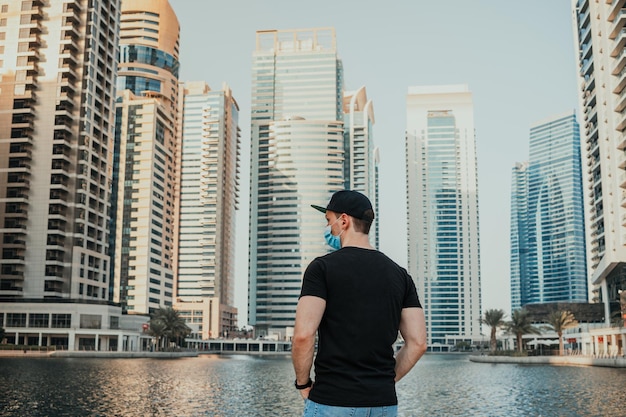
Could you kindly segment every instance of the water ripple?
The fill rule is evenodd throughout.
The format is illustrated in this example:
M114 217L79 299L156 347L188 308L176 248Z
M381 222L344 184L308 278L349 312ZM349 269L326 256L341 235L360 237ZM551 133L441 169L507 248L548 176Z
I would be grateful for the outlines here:
M290 357L202 356L197 358L177 359L44 359L0 358L0 417L16 416L37 417L86 416L90 417L179 416L243 417L250 416L301 416L303 404L298 392L293 389L293 373ZM427 355L408 376L398 384L399 414L404 417L423 416L535 416L539 417L626 416L626 390L626 371L619 369L583 367L527 366L508 364L489 365L470 362L465 355Z

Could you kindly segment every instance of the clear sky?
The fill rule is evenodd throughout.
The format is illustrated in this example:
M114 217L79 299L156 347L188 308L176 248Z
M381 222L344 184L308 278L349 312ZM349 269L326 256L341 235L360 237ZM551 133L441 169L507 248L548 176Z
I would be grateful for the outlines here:
M478 159L483 310L499 307L510 314L509 261L509 223L511 170L515 162L528 160L529 127L543 119L577 108L576 62L570 0L529 0L522 3L498 0L417 0L357 1L319 0L312 2L288 0L230 0L226 1L170 0L181 25L181 80L207 81L213 89L220 89L224 81L230 86L240 107L239 125L242 131L242 164L240 208L237 218L236 305L239 309L239 324L247 324L247 283L251 67L256 30L335 27L338 51L344 66L345 89L354 90L365 84L369 98L373 100L376 123L374 127L375 143L381 150L380 193L381 250L406 267L406 217L404 135L406 124L405 98L409 86L451 84L467 84L473 95ZM320 235L325 222L320 218Z

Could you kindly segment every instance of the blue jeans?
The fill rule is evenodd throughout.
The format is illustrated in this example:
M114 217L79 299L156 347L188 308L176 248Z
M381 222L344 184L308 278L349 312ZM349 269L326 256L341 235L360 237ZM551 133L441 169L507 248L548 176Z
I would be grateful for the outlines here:
M349 407L331 406L319 404L307 399L305 402L304 412L303 417L397 417L397 413L398 409L397 405L377 407Z

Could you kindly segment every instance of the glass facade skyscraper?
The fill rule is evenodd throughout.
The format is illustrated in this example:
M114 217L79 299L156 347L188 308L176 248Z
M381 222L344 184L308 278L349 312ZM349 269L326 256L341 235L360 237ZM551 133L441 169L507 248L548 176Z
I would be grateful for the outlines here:
M255 326L258 335L274 334L286 338L295 320L295 312L304 271L311 261L329 250L323 236L325 220L310 204L326 204L334 191L346 188L363 181L364 192L370 192L371 173L376 169L371 167L371 127L374 113L363 92L353 101L353 131L345 135L344 120L343 67L337 53L335 31L331 27L282 31L258 31L252 71L250 220L249 261L249 323ZM350 159L350 150L360 148L360 153ZM367 166L356 168L363 161Z
M530 131L530 159L528 164L519 164L514 168L511 219L511 297L513 310L532 303L562 302L587 302L588 298L585 251L585 244L579 126L574 112L537 123Z
M414 279L425 309L428 342L431 349L446 343L446 336L475 336L480 334L481 299L480 292L480 265L477 178L477 169L472 98L467 86L461 85L445 86L410 87L407 97L406 167L407 171L408 240L408 262L409 272Z
M362 192L370 198L377 216L379 216L378 209L378 175L379 149L375 147L373 135L373 126L375 122L373 104L372 100L367 97L366 88L363 86L356 91L344 93L344 146L346 150L345 157L345 168L346 188ZM374 247L379 248L379 222L375 221L370 231L370 241Z

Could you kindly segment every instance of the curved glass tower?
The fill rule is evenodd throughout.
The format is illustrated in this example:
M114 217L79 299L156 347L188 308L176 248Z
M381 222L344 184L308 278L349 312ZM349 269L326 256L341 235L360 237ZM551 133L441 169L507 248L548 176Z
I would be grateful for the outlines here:
M585 237L579 127L573 112L537 123L530 131L530 161L514 171L514 183L520 186L513 188L511 229L511 289L513 310L532 303L565 302L587 302L588 298L585 253Z

